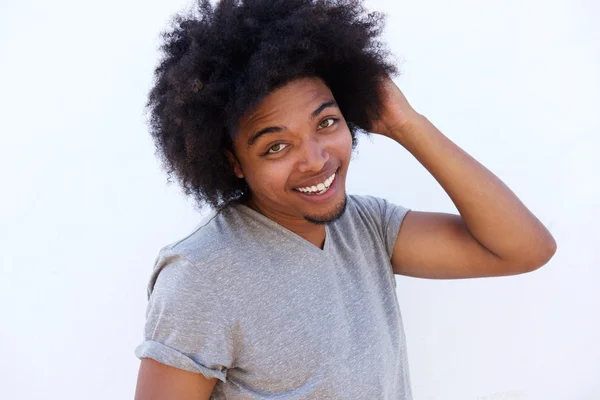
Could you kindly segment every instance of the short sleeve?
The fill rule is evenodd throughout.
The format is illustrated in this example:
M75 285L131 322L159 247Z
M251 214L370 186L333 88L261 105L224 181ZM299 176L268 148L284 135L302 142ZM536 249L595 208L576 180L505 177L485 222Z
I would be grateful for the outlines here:
M388 259L391 259L395 243L402 223L410 208L392 203L384 199L372 196L366 196L354 196L356 200L360 203L362 207L366 208L372 217L381 237L387 253Z
M135 350L136 358L150 358L173 367L202 374L208 378L217 378L225 383L228 368L232 367L234 350L229 320L231 320L229 313L225 312L223 303L215 287L209 280L208 274L202 274L200 269L185 257L165 248L159 254L148 287L149 300L147 307L143 341Z
M405 217L410 210L410 209L400 205L394 204L384 199L378 199L380 203L382 220L382 229L388 257L391 259L394 247L400 228Z

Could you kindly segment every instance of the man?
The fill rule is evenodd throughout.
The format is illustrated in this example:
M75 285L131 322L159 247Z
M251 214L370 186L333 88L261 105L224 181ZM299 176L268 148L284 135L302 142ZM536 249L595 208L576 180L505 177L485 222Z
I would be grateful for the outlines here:
M362 78L365 97L352 102L344 88L321 62L323 41L330 40L331 58L341 62L353 46L352 34L356 34L358 2L336 5L314 2L247 2L247 8L225 3L213 13L205 3L203 23L184 23L180 39L189 47L170 46L179 64L195 47L210 53L206 38L213 28L243 49L248 37L262 37L245 56L229 56L243 67L229 80L247 88L226 91L209 79L197 79L187 99L170 85L178 84L177 67L159 69L164 73L150 99L155 111L154 132L165 158L189 191L218 210L194 233L162 249L151 278L145 340L135 351L141 362L136 399L324 399L412 399L403 327L395 292L394 274L426 278L461 278L512 275L531 271L547 263L557 247L550 233L501 181L442 134L428 120L413 109L386 72L394 72L365 48L357 48L356 71L371 71ZM347 195L345 182L355 138L356 126L397 141L428 169L452 199L461 215L412 211L375 197ZM283 61L293 41L265 22L266 15L277 15L277 25L287 27L291 35L309 26L312 42L299 45L287 65ZM194 155L211 155L211 147L220 151L222 160L214 153L212 179L209 166L192 168L206 160ZM218 111L209 105L224 103L225 115L220 126L206 110ZM236 20L263 33L243 34L244 28L218 26ZM206 135L211 127L226 126L226 136ZM224 171L231 174L231 185L212 190L229 177ZM259 83L250 76L258 71L266 78ZM300 53L317 66L297 61ZM260 57L274 62L267 72ZM170 103L170 92L181 96ZM297 64L301 70L286 75ZM303 50L321 57L307 57ZM391 185L395 174L388 173Z

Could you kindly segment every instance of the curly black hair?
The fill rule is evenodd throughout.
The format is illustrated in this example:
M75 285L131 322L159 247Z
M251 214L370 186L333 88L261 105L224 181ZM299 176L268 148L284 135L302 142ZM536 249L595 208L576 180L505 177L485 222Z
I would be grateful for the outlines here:
M186 195L193 195L200 207L207 204L219 211L250 192L245 180L236 177L224 151L231 150L240 118L257 105L272 91L300 77L320 77L332 92L349 126L354 149L357 131L368 133L371 122L377 117L381 102L378 83L382 77L397 75L397 67L388 60L390 53L378 39L382 31L384 15L377 12L368 13L359 0L221 0L214 6L207 0L198 0L191 9L175 15L170 25L162 34L162 57L154 71L155 83L149 94L146 106L150 113L150 132L155 142L157 153L170 179L174 173Z

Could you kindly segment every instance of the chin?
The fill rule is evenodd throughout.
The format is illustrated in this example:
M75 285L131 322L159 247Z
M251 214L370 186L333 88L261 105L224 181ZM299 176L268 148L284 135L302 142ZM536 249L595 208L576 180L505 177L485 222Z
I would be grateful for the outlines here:
M330 223L335 221L339 219L344 213L346 208L347 202L346 194L342 199L328 212L320 214L308 214L304 215L304 219L314 224L321 225Z

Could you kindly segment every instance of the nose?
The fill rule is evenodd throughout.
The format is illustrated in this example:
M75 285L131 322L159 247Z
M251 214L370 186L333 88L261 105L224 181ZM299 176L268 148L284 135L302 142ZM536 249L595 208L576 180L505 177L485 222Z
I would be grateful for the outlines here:
M301 160L298 168L300 172L320 172L322 170L329 159L329 153L326 147L316 139L312 139L304 143L302 155L303 157Z

